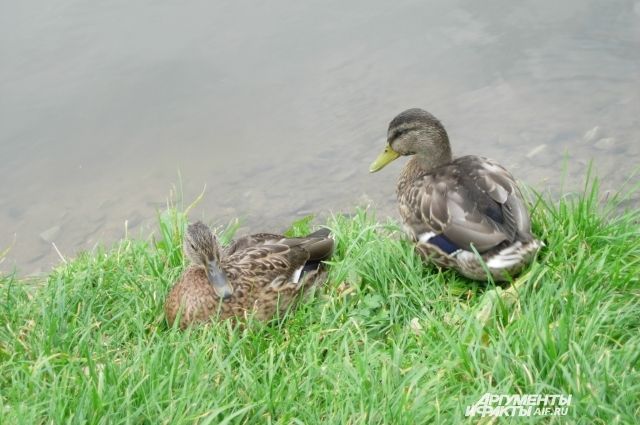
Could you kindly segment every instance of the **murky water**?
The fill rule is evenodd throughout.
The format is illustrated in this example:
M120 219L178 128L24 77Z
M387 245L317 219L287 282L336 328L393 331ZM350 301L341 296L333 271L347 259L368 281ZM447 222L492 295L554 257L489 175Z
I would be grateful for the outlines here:
M591 158L608 188L617 188L640 163L640 1L409 1L271 1L267 2L199 1L129 1L91 2L59 0L44 2L0 0L0 250L14 244L0 268L26 274L46 270L59 260L51 242L66 256L122 237L127 219L130 234L147 234L155 224L155 210L162 206L181 173L185 200L192 200L206 186L205 199L192 215L220 225L235 216L243 217L248 230L280 230L294 219L307 213L349 210L355 205L373 202L383 214L395 215L394 190L402 160L371 176L367 167L382 147L388 121L405 108L417 106L430 110L446 124L456 154L479 153L499 160L525 182L539 189L560 187L563 157L570 163L564 186L579 187Z

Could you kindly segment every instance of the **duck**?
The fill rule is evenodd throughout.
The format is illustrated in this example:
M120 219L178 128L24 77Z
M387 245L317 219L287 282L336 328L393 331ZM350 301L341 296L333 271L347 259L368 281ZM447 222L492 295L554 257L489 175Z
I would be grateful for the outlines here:
M443 125L434 115L420 108L412 108L399 113L389 124L385 149L370 166L370 173L377 172L401 156L411 157L402 170L396 188L398 207L405 231L415 244L415 248L426 263L433 263L442 268L452 268L472 280L509 281L533 261L543 243L532 235L530 214L516 180L510 172L494 160L472 155L453 158L448 135Z
M178 321L177 326L183 330L192 325L218 320L230 319L236 322L251 315L262 321L268 321L283 313L311 288L323 281L326 276L323 262L332 257L334 242L328 229L323 228L305 237L289 238L278 234L260 233L246 236L235 241L223 249L216 236L206 224L199 221L188 225L183 240L183 253L191 262L169 292L164 307L167 323L171 328Z

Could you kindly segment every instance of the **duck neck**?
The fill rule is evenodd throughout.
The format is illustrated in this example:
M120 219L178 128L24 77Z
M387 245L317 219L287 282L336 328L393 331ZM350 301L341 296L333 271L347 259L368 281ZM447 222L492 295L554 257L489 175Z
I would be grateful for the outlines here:
M436 169L452 162L452 153L448 142L443 148L437 151L430 151L429 154L421 153L415 154L409 161L404 168L400 176L398 190L401 191L409 184L421 177L432 172Z

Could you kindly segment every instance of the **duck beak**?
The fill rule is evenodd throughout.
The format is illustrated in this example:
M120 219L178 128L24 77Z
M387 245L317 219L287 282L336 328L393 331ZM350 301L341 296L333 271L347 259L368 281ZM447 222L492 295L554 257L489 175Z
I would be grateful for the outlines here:
M233 288L229 282L226 275L219 266L216 261L210 261L208 265L207 276L217 295L223 300L227 300L232 296L233 292Z
M388 164L398 158L400 154L392 149L390 145L387 144L384 151L382 152L370 166L369 172L373 173L378 171L383 168Z

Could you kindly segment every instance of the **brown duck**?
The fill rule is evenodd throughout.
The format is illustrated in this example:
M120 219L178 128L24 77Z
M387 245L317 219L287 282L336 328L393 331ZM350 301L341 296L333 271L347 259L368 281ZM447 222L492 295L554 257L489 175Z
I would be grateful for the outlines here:
M327 229L322 229L306 237L288 238L280 235L261 233L240 238L226 249L222 250L213 232L200 221L188 226L183 242L183 251L192 263L171 290L166 300L164 308L168 324L172 326L179 316L179 327L183 329L192 324L211 321L212 317L219 320L241 318L251 314L260 320L268 320L283 312L295 303L297 296L320 281L324 275L322 262L332 255L334 244Z
M532 235L530 216L514 177L503 167L494 161L480 156L465 156L453 159L448 136L441 122L427 111L415 108L400 113L389 124L386 148L371 165L370 172L376 172L400 156L411 156L400 176L397 187L399 211L407 232L416 244L417 251L428 261L443 267L452 267L467 277L478 280L487 280L487 270L495 280L507 280L518 273L534 259L536 253L543 244Z

